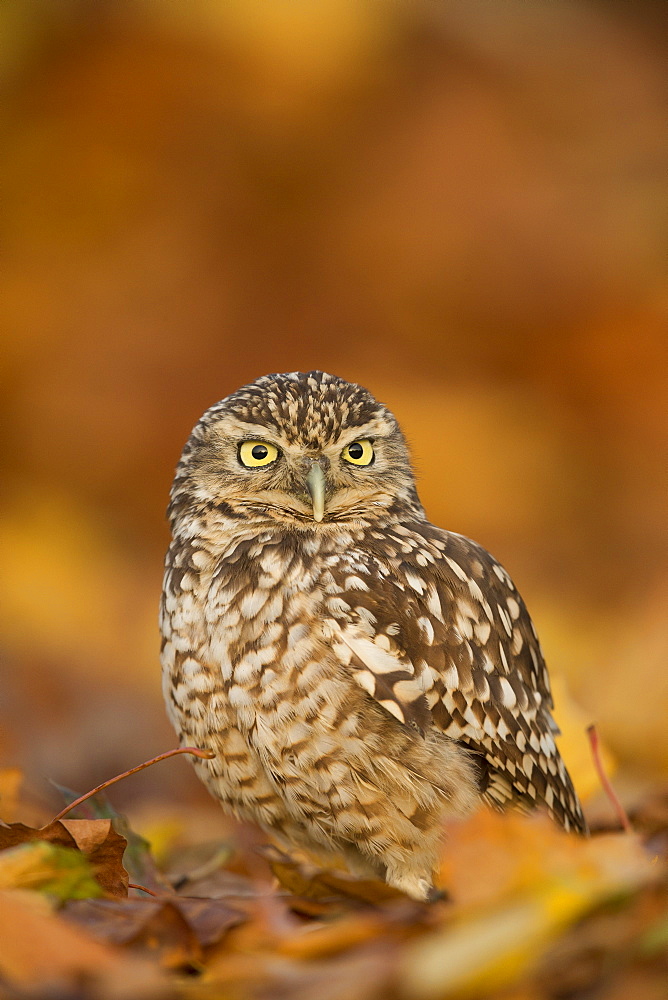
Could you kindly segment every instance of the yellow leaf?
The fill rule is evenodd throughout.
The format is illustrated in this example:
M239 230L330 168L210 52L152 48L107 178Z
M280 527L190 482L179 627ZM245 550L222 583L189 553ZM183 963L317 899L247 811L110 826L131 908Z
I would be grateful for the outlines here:
M60 899L77 899L103 896L103 891L95 880L92 867L87 858L77 850L42 841L34 841L0 852L0 890L15 889L29 889L42 892Z
M443 879L455 905L453 922L409 946L401 971L405 994L419 1000L453 997L465 999L511 984L538 960L547 944L564 928L603 900L656 879L660 874L642 848L638 838L621 833L587 839L566 835L544 816L497 815L487 811L451 827Z

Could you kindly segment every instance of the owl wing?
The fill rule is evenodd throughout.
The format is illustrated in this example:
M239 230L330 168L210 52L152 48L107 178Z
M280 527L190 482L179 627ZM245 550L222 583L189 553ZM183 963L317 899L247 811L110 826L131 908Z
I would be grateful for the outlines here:
M481 795L499 809L512 802L527 809L540 804L566 829L586 830L580 804L553 738L558 731L551 714L552 702L547 671L530 615L506 571L486 550L469 539L420 522L395 528L383 537L383 554L372 560L351 552L347 560L358 559L353 572L341 567L340 588L329 608L328 628L334 649L357 683L400 721L423 731L431 724L472 751L479 768Z

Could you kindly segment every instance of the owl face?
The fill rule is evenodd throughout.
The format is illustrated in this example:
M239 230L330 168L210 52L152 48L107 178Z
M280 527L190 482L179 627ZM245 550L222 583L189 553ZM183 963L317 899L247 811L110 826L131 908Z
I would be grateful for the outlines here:
M211 407L196 426L183 453L174 488L174 501L210 507L217 505L229 515L244 516L257 515L292 524L310 527L370 516L390 507L397 498L414 506L418 502L406 444L394 416L364 388L318 371L264 376Z

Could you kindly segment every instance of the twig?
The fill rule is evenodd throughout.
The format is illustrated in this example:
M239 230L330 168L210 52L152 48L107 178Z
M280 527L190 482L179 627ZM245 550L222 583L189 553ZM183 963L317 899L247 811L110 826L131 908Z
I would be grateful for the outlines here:
M594 764L603 788L610 801L623 829L628 833L632 833L633 830L627 814L624 808L616 794L608 777L604 769L600 754L600 747L598 733L595 724L591 724L586 730L589 740Z
M167 758L186 753L204 759L211 759L216 756L212 751L191 747L182 747L168 751L153 758L104 782L85 794L76 799L63 809L53 818L52 822L57 822L75 808L88 799L123 779Z
M157 893L146 887L138 884L132 883L128 883L128 888L131 889L140 890L147 893L153 897L158 897L158 893Z

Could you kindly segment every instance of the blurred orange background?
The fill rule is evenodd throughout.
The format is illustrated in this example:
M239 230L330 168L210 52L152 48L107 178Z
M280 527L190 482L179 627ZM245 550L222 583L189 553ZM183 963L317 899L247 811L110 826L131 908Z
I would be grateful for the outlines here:
M10 41L2 70L8 121L4 160L5 254L0 283L6 358L2 387L4 468L0 571L3 629L1 764L21 767L43 798L57 802L47 777L82 790L176 743L161 706L156 618L167 529L164 512L174 466L194 421L207 406L264 372L322 368L365 385L398 415L414 451L423 501L432 521L480 540L509 568L537 622L566 724L578 731L595 719L632 792L668 774L667 373L665 52L660 48L662 4L344 0L189 0L188 4L14 1L0 9L0 24ZM167 796L173 804L204 797L186 763L155 768L118 787L121 800Z

